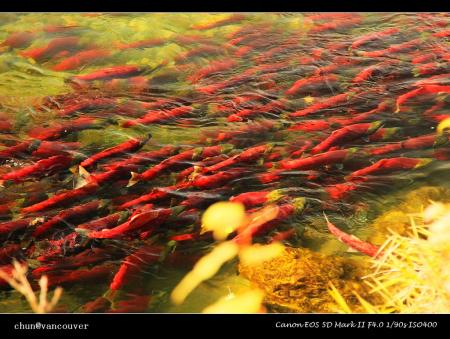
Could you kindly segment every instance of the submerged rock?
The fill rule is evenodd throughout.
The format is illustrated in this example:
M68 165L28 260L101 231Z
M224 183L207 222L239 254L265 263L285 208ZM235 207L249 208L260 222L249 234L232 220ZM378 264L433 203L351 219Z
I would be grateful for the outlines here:
M400 199L402 202L379 216L372 222L371 227L374 232L368 240L373 243L380 245L386 240L390 233L389 229L401 235L406 235L411 228L411 216L422 212L424 208L430 204L430 201L443 202L443 203L450 202L450 189L443 187L429 186L425 186L412 191L411 191L405 195L403 199Z
M328 292L330 281L334 284L352 309L356 312L363 312L359 303L353 292L354 291L370 302L374 301L374 297L368 293L369 288L359 278L368 273L368 266L366 261L333 256L328 256L303 248L286 248L284 254L274 259L257 266L251 266L239 265L240 274L249 280L252 284L266 292L265 303L270 312L323 313L338 312L337 304Z

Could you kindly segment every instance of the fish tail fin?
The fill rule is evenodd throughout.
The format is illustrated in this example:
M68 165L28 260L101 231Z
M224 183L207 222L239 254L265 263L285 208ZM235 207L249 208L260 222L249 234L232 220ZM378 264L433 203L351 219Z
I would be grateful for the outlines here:
M127 187L130 187L136 184L136 183L140 181L140 174L135 172L131 172L131 177L127 185Z

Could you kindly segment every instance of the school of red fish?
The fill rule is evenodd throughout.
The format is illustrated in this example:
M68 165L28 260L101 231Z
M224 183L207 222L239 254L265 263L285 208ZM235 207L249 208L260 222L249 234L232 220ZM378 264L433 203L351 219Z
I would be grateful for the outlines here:
M425 13L403 16L402 22L395 20L396 15L367 16L359 13L306 13L305 17L311 25L306 32L289 31L267 24L254 23L244 14L230 14L229 18L191 27L200 33L114 44L105 49L83 39L77 26L49 26L41 31L21 31L10 33L0 46L55 72L67 72L67 83L73 88L70 94L49 96L36 111L53 111L56 119L27 130L15 131L13 122L0 112L0 133L4 136L0 150L2 194L0 198L0 269L12 272L12 259L30 263L32 284L43 274L48 276L50 287L93 284L108 281L110 295L121 292L122 296L112 306L111 298L95 296L78 310L85 312L145 312L152 297L142 283L153 266L190 267L201 255L201 248L213 242L211 234L201 232L200 218L204 210L214 202L222 200L241 202L248 211L257 211L267 204L279 205L277 218L251 231L254 242L287 241L296 234L290 225L309 213L351 213L360 193L386 193L397 185L408 185L401 175L416 177L432 168L446 168L450 159L450 138L448 134L437 135L436 126L450 116L450 14ZM154 48L169 43L179 44L186 51L175 57L171 69L164 63L154 68L131 64L106 66L113 56L128 50ZM86 147L76 138L80 131L104 129L112 125L132 137L105 147ZM195 141L160 143L151 128L157 126L168 130L189 129L198 134ZM331 233L362 253L375 256L378 248L343 232L328 221ZM231 24L240 25L219 42L201 33ZM33 40L46 36L46 44L30 48ZM84 72L84 67L96 64L96 71ZM7 283L0 279L0 289L8 289ZM301 197L306 199L306 205L295 203ZM364 28L370 18L371 30Z

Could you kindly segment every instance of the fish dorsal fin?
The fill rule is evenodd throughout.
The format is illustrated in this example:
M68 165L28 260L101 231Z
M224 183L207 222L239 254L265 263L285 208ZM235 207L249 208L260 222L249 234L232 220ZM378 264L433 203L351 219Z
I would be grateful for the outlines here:
M91 175L84 167L80 165L79 167L78 165L78 174L85 179L89 179Z
M86 185L90 179L91 175L82 165L78 166L78 173L76 176L76 180L75 189L82 187Z

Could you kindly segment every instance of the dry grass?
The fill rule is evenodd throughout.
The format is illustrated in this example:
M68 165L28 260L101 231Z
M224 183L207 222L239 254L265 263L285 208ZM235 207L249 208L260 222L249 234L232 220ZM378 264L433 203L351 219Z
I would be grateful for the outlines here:
M432 203L425 211L410 216L410 233L403 236L393 231L382 247L383 255L373 260L373 273L362 278L371 288L371 293L380 295L383 301L378 305L372 305L360 299L361 303L368 313L450 313L450 204ZM342 311L347 312L351 311L336 288L331 286L330 292Z
M8 282L10 286L24 296L29 304L33 312L38 313L48 313L52 311L57 304L62 294L62 288L58 287L54 290L52 299L48 301L48 280L46 276L42 276L39 281L40 292L38 297L34 292L27 278L28 267L14 260L12 274L10 275L0 269L0 278Z
M248 264L255 266L282 254L284 247L281 243L274 243L267 245L252 245L251 230L277 217L278 208L270 205L254 213L247 214L243 205L237 203L219 202L210 206L202 216L202 232L212 232L214 237L218 242L211 252L202 257L195 265L191 271L187 273L171 293L171 299L174 304L182 304L186 298L198 285L214 276L220 269L224 263L237 257ZM225 297L205 309L204 313L256 313L265 311L262 305L264 295L263 291L255 289L241 295ZM241 242L231 240L224 241L235 229L242 238Z

